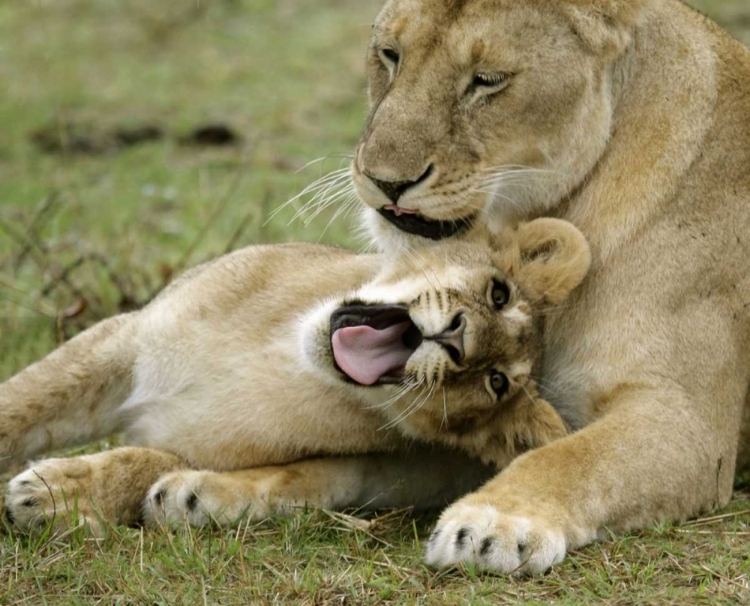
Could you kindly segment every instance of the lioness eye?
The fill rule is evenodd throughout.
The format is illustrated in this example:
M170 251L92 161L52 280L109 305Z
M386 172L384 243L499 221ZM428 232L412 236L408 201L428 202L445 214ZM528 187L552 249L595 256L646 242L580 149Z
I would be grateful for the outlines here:
M509 288L506 284L493 279L491 290L491 300L496 310L500 310L508 303L510 296Z
M390 67L392 67L398 64L400 57L398 53L394 50L390 48L384 48L380 50L380 54L383 61Z
M495 73L480 73L475 74L469 87L466 93L473 94L480 94L489 95L500 92L505 89L510 80L510 74L501 72Z
M509 382L507 377L504 373L497 371L493 371L490 377L490 386L499 399L507 392L509 386Z

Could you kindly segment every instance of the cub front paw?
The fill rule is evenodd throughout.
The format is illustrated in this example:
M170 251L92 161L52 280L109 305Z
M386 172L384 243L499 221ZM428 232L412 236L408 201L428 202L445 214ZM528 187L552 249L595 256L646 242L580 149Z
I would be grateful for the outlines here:
M241 494L237 494L228 480L217 472L185 470L169 473L161 477L150 489L143 505L144 519L147 525L175 525L187 523L199 527L214 523L226 525L245 517L262 517L267 515L267 509L254 499L243 499Z
M427 544L425 559L428 564L437 568L446 568L462 563L472 563L482 570L516 575L539 574L563 560L566 554L566 541L562 531L547 525L541 520L530 517L504 514L490 504L467 504L459 502L443 513Z
M90 469L87 463L74 459L49 459L34 465L11 480L8 485L6 500L6 516L11 525L19 529L26 530L42 527L50 523L64 527L87 524L94 534L99 534L100 524L90 497Z

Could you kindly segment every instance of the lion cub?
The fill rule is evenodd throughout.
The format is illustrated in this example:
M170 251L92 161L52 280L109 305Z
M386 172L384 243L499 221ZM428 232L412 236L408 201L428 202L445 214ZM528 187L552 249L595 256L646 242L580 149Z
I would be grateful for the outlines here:
M586 275L591 261L587 244L576 228L560 220L539 219L492 238L477 231L472 240L416 249L391 261L330 247L298 244L249 247L188 271L143 310L102 321L0 386L0 464L121 432L128 447L74 458L42 460L10 482L6 501L8 518L23 528L73 510L96 530L102 520L130 523L143 514L146 522L233 520L242 515L264 515L306 503L328 507L373 504L433 505L444 502L486 479L488 470L456 450L499 468L524 451L565 435L567 427L550 405L538 396L532 376L540 364L543 308L561 303Z

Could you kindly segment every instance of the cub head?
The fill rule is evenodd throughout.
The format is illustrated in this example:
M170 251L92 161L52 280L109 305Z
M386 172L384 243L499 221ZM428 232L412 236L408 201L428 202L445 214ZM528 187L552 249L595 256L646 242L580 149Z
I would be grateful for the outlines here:
M358 194L365 202L371 233L383 248L414 235L429 239L447 238L478 222L505 225L551 207L583 181L602 154L612 131L616 61L627 50L633 31L650 0L388 0L374 23L368 57L370 113L353 161L352 176Z
M466 432L508 406L516 398L532 397L527 387L540 361L542 316L546 308L560 304L584 278L591 264L588 246L580 232L569 223L554 219L539 219L492 237L478 229L471 240L451 240L442 247L428 246L404 252L389 260L381 275L342 301L331 301L312 314L305 336L304 350L308 361L332 381L348 385L364 400L383 409L389 419L416 436L432 438L447 431Z

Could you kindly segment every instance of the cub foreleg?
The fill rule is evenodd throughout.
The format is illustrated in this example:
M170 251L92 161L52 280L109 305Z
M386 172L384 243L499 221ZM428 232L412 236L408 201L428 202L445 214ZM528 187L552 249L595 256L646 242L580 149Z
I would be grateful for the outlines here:
M273 514L287 514L306 506L334 509L365 506L376 507L438 507L477 487L492 475L493 469L454 451L425 448L402 454L376 454L363 456L310 459L282 466L273 466L230 472L182 470L167 474L153 485L143 506L146 524L170 524L187 522L199 527L209 523L230 524L242 518L261 519Z
M132 524L141 519L141 505L149 488L158 477L185 465L179 457L166 452L145 448L124 447L91 455L44 460L34 464L10 481L6 498L6 516L16 528L29 529L50 522L59 527L69 527L72 523L87 524L94 535L101 535L103 521L115 524Z

